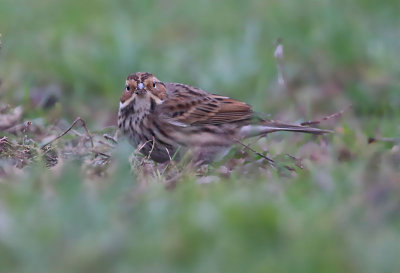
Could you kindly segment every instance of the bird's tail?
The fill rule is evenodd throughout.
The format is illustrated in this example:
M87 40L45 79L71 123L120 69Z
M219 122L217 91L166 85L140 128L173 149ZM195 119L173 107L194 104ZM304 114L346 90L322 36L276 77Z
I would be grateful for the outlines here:
M260 123L247 125L242 127L239 133L240 137L243 138L253 137L279 131L288 131L295 132L308 133L318 135L320 135L328 133L332 133L332 131L315 128L306 126L289 124L283 123L278 121L270 120L263 120L259 122Z

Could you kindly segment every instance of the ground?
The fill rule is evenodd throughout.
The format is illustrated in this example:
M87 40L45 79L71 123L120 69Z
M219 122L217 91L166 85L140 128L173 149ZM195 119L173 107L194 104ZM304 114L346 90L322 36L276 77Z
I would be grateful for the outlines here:
M222 1L108 1L82 2L77 0L20 2L6 0L0 3L1 46L0 55L0 272L289 272L395 272L399 270L400 154L400 69L398 1L377 2L372 0L338 1ZM277 133L245 142L251 149L238 145L221 161L195 169L186 161L158 165L140 156L124 139L113 140L118 106L126 75L138 71L152 72L162 81L181 82L247 102L267 117L297 123L320 119L319 127L332 130L332 134L317 136L288 133ZM273 57L279 40L283 47L283 59ZM82 117L67 134L57 139L78 117ZM341 111L345 111L327 120L322 118ZM276 161L273 166L264 156ZM89 132L81 125L83 120Z

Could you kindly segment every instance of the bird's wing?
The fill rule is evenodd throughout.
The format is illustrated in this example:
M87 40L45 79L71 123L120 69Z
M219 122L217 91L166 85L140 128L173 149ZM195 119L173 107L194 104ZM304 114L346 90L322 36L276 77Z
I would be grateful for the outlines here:
M194 125L215 125L249 120L252 116L252 109L248 104L231 99L227 97L210 94L203 90L183 84L173 83L166 83L168 97L158 108L161 117L166 119L172 124L183 126Z

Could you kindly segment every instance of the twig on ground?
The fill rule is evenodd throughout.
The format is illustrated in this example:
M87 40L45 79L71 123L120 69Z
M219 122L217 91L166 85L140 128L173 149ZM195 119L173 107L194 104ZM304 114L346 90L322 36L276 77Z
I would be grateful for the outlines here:
M116 137L116 136L113 137L107 134L103 134L103 136L105 139L110 141L114 143L114 144L118 144Z
M47 147L49 145L55 141L59 139L65 135L80 121L82 122L82 125L86 131L87 134L91 142L91 145L92 149L94 148L93 137L90 133L87 127L85 121L81 118L79 117L75 119L75 120L68 129L63 132L63 133L59 135L55 138L42 146L41 149L43 149Z
M92 151L95 152L97 154L101 155L108 158L111 158L111 155L110 154L98 151Z
M106 146L110 148L115 148L115 146L111 144L108 143L108 142L101 140L99 140L98 143Z
M396 138L380 137L369 137L368 139L368 143L381 142L398 143L400 143L400 138Z
M351 108L352 108L352 104L350 105L344 109L340 111L330 115L324 117L318 120L302 122L300 125L305 126L310 125L314 125L319 124L323 121L326 121L333 118L336 118L342 115L343 113Z
M244 147L256 154L267 160L269 162L271 166L275 167L276 165L275 161L272 159L256 151L252 148L242 142L238 139L235 139L235 141L242 145Z

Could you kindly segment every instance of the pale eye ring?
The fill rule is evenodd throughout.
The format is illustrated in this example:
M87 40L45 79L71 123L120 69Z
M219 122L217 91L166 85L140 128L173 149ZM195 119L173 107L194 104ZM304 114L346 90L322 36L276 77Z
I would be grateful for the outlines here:
M128 85L125 86L126 91L129 91L130 90L130 86Z

